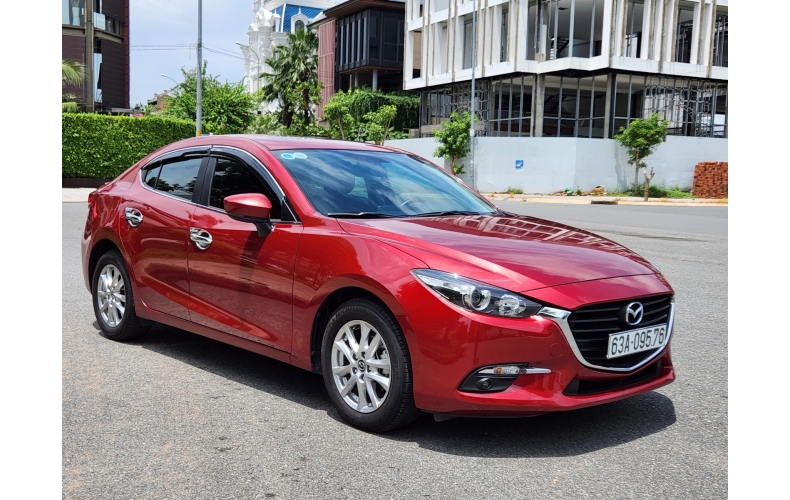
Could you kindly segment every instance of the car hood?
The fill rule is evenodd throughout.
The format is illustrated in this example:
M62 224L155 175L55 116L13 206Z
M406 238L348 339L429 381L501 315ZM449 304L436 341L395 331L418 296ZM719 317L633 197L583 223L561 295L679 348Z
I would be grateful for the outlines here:
M376 238L393 245L419 258L432 268L465 275L470 278L522 291L592 280L658 273L657 269L637 254L615 242L580 229L537 218L515 215L476 215L472 216L456 216L379 219L343 219L339 221L344 230L351 234Z

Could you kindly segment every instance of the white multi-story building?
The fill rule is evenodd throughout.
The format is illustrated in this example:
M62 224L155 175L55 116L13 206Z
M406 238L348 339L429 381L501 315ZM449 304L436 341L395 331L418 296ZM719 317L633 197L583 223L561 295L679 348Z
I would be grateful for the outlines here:
M670 121L669 134L702 137L727 137L728 23L728 0L474 0L407 0L404 58L404 89L422 91L420 134L427 137L455 110L468 109L473 71L475 79L477 134L488 136L577 137L610 138L633 119L646 117L655 111ZM472 30L472 12L476 8L476 34ZM472 43L476 45L474 71L472 67Z
M276 46L287 43L287 34L295 32L299 29L303 29L326 9L339 2L332 0L297 0L293 3L286 0L254 0L253 10L255 17L248 30L248 45L240 45L245 61L245 84L248 91L253 92L259 90L264 84L264 80L260 77L260 73L269 73L272 69L264 62L267 58L271 57ZM271 111L277 108L277 103L272 102L266 106Z

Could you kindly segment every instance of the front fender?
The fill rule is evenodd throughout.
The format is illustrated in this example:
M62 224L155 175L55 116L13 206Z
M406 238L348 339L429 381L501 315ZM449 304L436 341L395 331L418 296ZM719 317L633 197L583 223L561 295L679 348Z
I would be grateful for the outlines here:
M307 368L311 367L311 338L313 323L321 305L332 293L345 288L356 288L365 290L379 298L393 313L400 322L410 349L417 349L416 341L407 325L403 324L406 314L437 299L410 274L412 269L426 267L425 263L383 242L369 237L349 235L342 230L335 220L305 220L305 227L298 249L294 274L294 311L292 355L292 363Z

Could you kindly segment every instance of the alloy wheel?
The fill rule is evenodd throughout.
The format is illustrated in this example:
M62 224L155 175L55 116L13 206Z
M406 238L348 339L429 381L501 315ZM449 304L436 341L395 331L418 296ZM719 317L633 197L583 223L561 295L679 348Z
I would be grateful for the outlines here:
M370 413L378 409L385 401L389 392L391 377L390 356L386 345L380 333L366 321L355 320L347 323L340 328L332 344L331 365L335 386L346 404L353 409L361 413Z
M114 264L107 264L102 270L98 281L97 298L98 305L102 320L111 328L115 328L121 323L126 307L126 299L125 284L120 271Z

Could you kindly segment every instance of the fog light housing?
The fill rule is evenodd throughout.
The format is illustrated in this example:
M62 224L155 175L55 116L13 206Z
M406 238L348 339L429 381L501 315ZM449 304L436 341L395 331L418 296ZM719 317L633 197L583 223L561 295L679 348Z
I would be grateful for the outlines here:
M488 393L505 391L520 375L533 374L545 374L550 373L550 369L540 368L531 368L527 363L521 364L493 365L480 368L468 375L458 388L459 391L465 392Z

